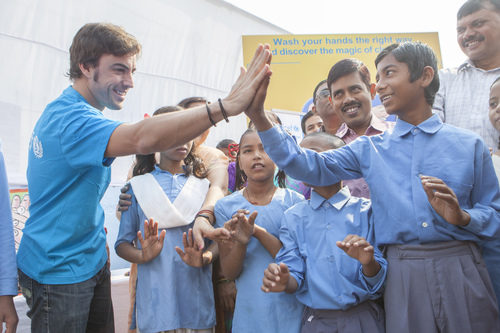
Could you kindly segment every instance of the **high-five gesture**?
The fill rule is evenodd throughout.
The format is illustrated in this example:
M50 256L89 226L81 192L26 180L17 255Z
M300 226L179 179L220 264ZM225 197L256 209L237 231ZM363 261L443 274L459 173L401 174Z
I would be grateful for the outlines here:
M420 178L429 202L435 211L444 219L451 224L459 226L466 226L470 221L470 216L468 213L461 209L454 191L442 180L438 178L429 176L422 176Z
M363 268L363 274L370 277L376 275L380 269L380 266L374 257L374 247L364 238L360 236L356 235L347 235L343 241L337 241L336 245L341 249L348 255L353 258L357 260L362 264Z
M141 249L142 258L141 263L145 263L150 261L160 254L163 247L163 244L166 232L163 229L158 238L158 223L153 221L153 219L145 220L144 225L144 237L143 239L141 231L138 231L137 236L141 245L142 251Z
M295 292L297 288L297 283L293 277L290 277L289 270L287 265L283 263L278 264L274 263L270 263L264 272L263 285L262 283L261 290L265 292L281 292L285 291L291 293Z
M270 69L271 55L268 44L264 45L259 45L247 69L242 67L240 73L239 77L233 86L228 96L223 100L223 104L226 109L229 116L236 115L247 109L254 99L257 92L261 87L262 83L268 81L272 73ZM261 89L259 93L263 93Z

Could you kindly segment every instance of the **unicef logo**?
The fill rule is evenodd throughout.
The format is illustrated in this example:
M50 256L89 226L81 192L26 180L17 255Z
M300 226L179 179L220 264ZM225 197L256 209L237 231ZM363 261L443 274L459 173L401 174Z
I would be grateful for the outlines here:
M43 156L43 147L41 142L38 138L37 136L34 136L32 140L32 147L34 155L38 158L42 158Z

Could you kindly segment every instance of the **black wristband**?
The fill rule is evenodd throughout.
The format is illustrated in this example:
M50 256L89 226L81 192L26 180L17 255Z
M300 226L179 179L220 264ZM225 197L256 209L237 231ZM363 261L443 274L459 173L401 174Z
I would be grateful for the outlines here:
M212 226L214 224L211 221L209 216L205 214L197 214L195 218L195 219L199 217L205 218Z
M216 127L216 123L213 119L211 113L211 111L209 107L208 102L206 102L206 108L209 120L214 127Z
M229 122L229 120L226 112L222 104L222 102L220 98L219 97L218 101L222 114L226 122Z

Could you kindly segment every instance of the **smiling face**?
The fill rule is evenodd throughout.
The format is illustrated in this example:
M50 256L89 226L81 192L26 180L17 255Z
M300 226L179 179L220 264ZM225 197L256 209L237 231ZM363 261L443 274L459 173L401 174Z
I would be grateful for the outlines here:
M498 65L500 61L500 13L494 10L491 4L486 3L482 9L465 16L458 20L457 25L457 40L459 45L462 50L476 66L480 67L484 63L492 63Z
M240 169L245 173L248 181L267 181L273 178L275 169L275 165L264 150L261 140L256 132L249 132L242 137L240 143L238 161Z
M500 132L500 81L497 81L491 88L490 92L489 107L489 118L492 124L498 132L499 130Z
M388 114L396 114L404 120L406 116L425 100L424 89L419 86L419 80L410 83L410 73L407 64L397 61L392 53L386 56L378 63L376 79L377 81L376 90L385 109Z
M100 57L97 67L89 67L86 71L82 70L86 77L89 96L85 96L87 100L91 105L100 110L107 108L117 110L122 108L127 92L134 86L132 74L136 71L136 55L127 55L119 57L109 54L105 54Z
M373 96L358 72L354 72L341 77L331 84L331 100L334 110L339 114L341 118L346 124L350 128L358 132L359 129L366 129L370 124L372 115L371 112L371 105Z
M317 132L321 131L323 124L322 118L315 114L311 116L305 121L305 135L315 132Z

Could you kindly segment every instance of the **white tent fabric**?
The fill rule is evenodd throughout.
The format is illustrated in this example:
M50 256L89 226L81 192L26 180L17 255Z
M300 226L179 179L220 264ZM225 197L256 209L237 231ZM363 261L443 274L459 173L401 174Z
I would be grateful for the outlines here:
M183 98L191 96L203 96L213 100L226 95L239 72L238 68L242 65L241 35L285 33L288 32L220 0L86 0L53 0L47 1L17 0L0 2L0 48L3 54L0 66L0 138L3 143L10 185L25 185L28 145L33 127L46 104L58 96L71 83L65 75L69 68L69 57L68 50L75 32L84 24L90 22L108 22L122 26L139 40L143 47L142 55L138 62L134 88L129 92L123 109L119 111L104 111L108 117L134 123L142 118L144 113L151 113L160 106L175 104ZM229 124L222 123L211 131L207 144L214 145L223 138L237 139L246 127L245 117L233 118ZM112 169L112 183L119 184L125 180L131 161L130 157L116 159Z

